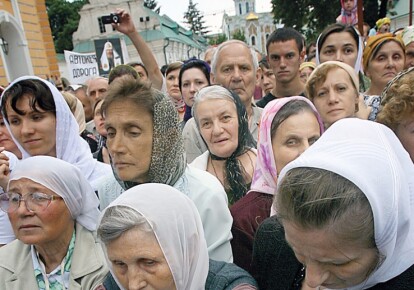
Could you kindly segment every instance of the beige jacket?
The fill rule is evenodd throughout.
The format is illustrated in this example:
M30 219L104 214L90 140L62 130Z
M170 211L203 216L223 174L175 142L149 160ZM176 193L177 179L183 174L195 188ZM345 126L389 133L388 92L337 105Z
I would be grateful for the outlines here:
M78 289L87 290L95 289L102 284L108 271L103 252L101 247L95 239L94 235L79 224L76 224L76 233L75 248L73 253L70 277L69 289L74 290ZM34 273L33 264L31 256L30 245L23 244L20 240L16 240L11 243L1 248L0 249L0 290L16 290L29 289L33 290L38 288Z

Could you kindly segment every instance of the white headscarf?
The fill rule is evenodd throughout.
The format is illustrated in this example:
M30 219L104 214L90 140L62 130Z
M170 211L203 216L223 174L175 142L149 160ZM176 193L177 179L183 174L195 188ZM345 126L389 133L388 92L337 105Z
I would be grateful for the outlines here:
M176 289L187 289L198 290L205 289L205 285L209 267L209 261L207 248L200 216L193 202L185 195L173 187L164 184L154 183L149 183L136 186L126 191L108 206L101 214L100 221L105 212L108 208L120 205L129 207L140 213L148 222L151 226L168 264L174 278ZM112 273L119 287L123 289L112 271L110 262L108 262Z
M96 224L99 216L99 201L93 189L78 168L62 160L48 156L34 156L20 161L12 171L10 177L10 181L25 178L29 179L46 187L63 198L65 203L69 210L73 219L87 229L93 232L96 228Z
M364 42L362 37L357 29L353 28L356 32L358 35L358 41L357 46L358 52L356 61L353 67L354 68L356 73L359 74L359 72L363 73L362 60L363 53L364 47ZM316 64L317 66L321 64L320 59L320 55L321 51L318 49L320 40L322 34L321 33L318 37L316 44ZM326 40L329 35L324 39ZM335 33L337 32L332 32Z
M362 284L346 289L366 289L398 276L414 264L414 166L409 156L394 133L386 126L370 121L351 118L337 121L324 133L319 140L294 161L290 163L282 170L279 180L292 168L309 167L324 169L340 175L354 183L366 196L372 208L374 220L375 239L376 245L381 255L385 258L377 269Z
M65 161L78 167L89 182L92 182L101 176L107 174L111 174L111 169L109 165L97 162L92 156L89 146L85 140L79 135L79 126L75 118L61 93L58 90L52 83L35 76L23 76L12 82L2 94L1 99L2 100L5 94L13 85L21 81L31 79L40 81L47 85L53 96L56 109L56 157ZM16 144L18 148L22 153L22 160L31 156L22 146L14 136L11 130L8 121L4 119L7 129L8 129L13 140Z

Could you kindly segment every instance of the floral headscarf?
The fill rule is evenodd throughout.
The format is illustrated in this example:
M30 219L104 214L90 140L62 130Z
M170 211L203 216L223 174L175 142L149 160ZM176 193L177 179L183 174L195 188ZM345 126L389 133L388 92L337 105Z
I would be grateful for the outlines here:
M277 170L272 147L272 143L271 128L273 120L282 107L289 102L296 100L301 100L309 104L310 108L314 111L320 127L320 134L324 133L324 128L322 120L313 104L306 98L299 96L294 96L274 100L268 103L264 109L261 119L259 133L258 145L257 150L258 148L256 163L250 191L254 191L273 195L276 191L277 177Z

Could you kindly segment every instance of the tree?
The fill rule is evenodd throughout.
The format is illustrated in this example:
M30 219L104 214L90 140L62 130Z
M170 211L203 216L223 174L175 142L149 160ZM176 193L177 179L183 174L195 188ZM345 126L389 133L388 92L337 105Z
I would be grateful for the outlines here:
M304 34L308 40L314 40L321 31L328 25L335 22L337 17L340 13L340 1L322 0L292 0L288 1L282 0L272 0L272 10L274 17L275 23L280 21L286 26L291 27Z
M159 6L157 7L158 4L156 0L144 0L144 7L146 7L152 10L158 14L160 14L160 10L161 6Z
M209 45L218 45L226 41L227 40L227 36L226 35L222 33L215 37L210 38L208 42L209 42Z
M79 12L84 4L88 3L88 0L74 0L73 2L69 2L65 0L46 0L45 3L54 42L56 53L63 53L64 50L73 50L72 34L77 30L80 18Z
M232 39L240 40L241 41L246 42L246 38L244 33L245 32L240 29L237 29L237 30L233 32L232 37Z
M190 0L189 5L187 10L184 14L184 19L185 19L184 23L186 23L191 31L196 34L199 35L204 35L209 32L206 27L205 24L204 17L198 9L197 7L197 3L193 3L193 2L194 1Z

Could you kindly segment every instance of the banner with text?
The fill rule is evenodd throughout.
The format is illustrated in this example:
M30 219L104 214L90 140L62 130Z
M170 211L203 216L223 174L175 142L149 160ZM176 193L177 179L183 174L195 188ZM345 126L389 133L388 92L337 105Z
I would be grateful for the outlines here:
M98 65L95 53L78 53L70 51L65 50L64 53L67 66L69 81L72 84L83 84L89 79L95 76L99 76Z

